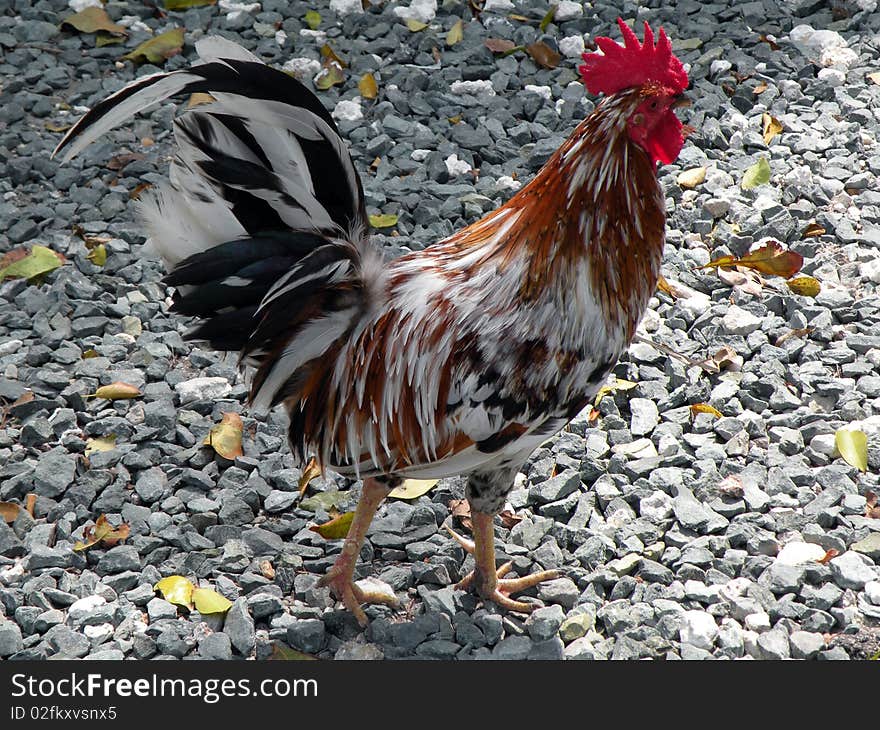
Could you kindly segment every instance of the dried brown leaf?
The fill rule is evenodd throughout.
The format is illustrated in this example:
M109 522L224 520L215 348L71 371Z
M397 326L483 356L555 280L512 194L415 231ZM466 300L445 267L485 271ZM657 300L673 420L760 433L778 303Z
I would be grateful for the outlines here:
M524 48L528 54L539 66L549 69L554 69L558 67L561 60L560 54L555 51L542 41L539 41L528 45Z
M803 256L796 252L784 249L777 241L770 241L764 245L740 258L732 256L723 256L697 268L703 269L715 267L720 268L731 268L735 266L741 266L757 270L764 274L780 276L784 278L789 278L799 271L803 265Z

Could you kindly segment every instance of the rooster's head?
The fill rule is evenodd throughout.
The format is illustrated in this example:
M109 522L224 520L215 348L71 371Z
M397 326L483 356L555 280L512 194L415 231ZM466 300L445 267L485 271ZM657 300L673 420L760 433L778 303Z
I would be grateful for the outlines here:
M688 76L680 60L673 55L670 41L661 26L655 45L654 34L646 22L644 28L644 40L641 44L636 35L620 17L618 22L626 45L622 46L607 37L598 37L594 40L601 52L583 54L584 63L579 69L588 90L593 94L604 93L607 97L622 93L634 98L634 104L629 108L626 122L627 132L632 140L646 151L654 162L669 163L676 159L683 145L685 129L673 110L690 102L682 95L688 84Z

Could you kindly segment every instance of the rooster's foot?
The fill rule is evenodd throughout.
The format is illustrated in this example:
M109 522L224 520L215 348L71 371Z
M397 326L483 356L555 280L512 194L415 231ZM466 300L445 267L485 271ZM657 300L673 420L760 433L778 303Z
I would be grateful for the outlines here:
M353 581L353 562L349 566L343 555L317 583L318 587L330 587L332 592L355 617L361 627L367 627L368 620L360 604L382 604L394 607L398 606L398 601L393 592L384 591L379 588L369 588L363 585L359 585Z

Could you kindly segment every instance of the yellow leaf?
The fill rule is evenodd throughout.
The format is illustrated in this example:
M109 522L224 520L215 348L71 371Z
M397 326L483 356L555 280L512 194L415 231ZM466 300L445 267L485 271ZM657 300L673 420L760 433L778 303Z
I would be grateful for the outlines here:
M694 415L701 413L707 413L712 415L717 418L723 417L723 414L715 408L705 403L697 403L690 406L691 413Z
M598 407L598 406L605 395L620 391L630 390L636 387L638 383L619 378L615 378L615 383L603 385L598 391L594 401L594 407Z
M377 83L372 73L365 73L358 82L358 88L361 96L366 99L375 99L378 94L378 90Z
M414 499L425 494L433 488L437 483L438 479L426 480L406 479L402 484L392 490L387 496L391 498L402 499Z
M811 237L818 237L823 235L826 233L826 229L822 226L816 222L812 222L807 225L802 234L802 237L806 238Z
M803 256L796 252L784 249L777 241L770 241L764 245L740 258L732 256L723 256L697 268L703 269L714 267L730 268L736 266L742 266L760 271L761 273L789 278L799 271L803 265Z
M306 12L304 18L306 23L311 30L316 30L319 28L322 19L320 13L314 10L310 10Z
M29 254L0 269L0 281L9 278L24 278L30 281L61 266L63 262L59 255L50 249L39 245L33 245Z
M176 28L160 34L144 42L121 58L138 63L147 62L154 64L159 64L182 51L184 40L184 28Z
M866 78L871 81L875 84L880 84L880 72L873 72L866 75Z
M12 525L21 509L21 506L15 503L9 502L0 502L0 517L7 523Z
M804 296L813 297L817 296L821 290L821 286L818 280L809 276L804 276L791 279L786 282L789 288L793 293Z
M92 6L86 8L79 12L64 19L61 24L61 29L68 25L79 32L90 33L105 32L120 36L127 35L127 29L123 26L113 23L106 11L103 7Z
M310 482L314 479L321 475L322 471L315 458L311 458L303 471L299 481L299 492L301 497L304 494Z
M166 10L175 11L185 10L191 8L215 5L218 0L163 0L164 6Z
M223 412L221 423L213 426L202 444L212 447L216 453L232 462L236 457L243 455L242 442L243 423L239 414L234 412Z
M539 26L540 33L544 33L555 18L555 14L558 6L552 3L549 9L543 18Z
M369 218L370 225L374 228L388 228L396 225L398 221L398 216L393 214L381 214L377 215L370 215Z
M136 386L118 381L109 385L98 388L95 393L87 397L95 397L110 400L132 399L140 396L141 392Z
M706 179L706 167L696 167L684 171L679 174L677 178L677 182L682 188L689 189L694 189Z
M405 22L409 30L413 32L418 32L422 31L428 27L428 24L422 22L412 18L407 18Z
M863 472L867 472L867 438L865 433L859 430L842 429L837 430L835 434L835 444L841 456L847 463Z
M665 293L671 297L675 298L675 294L664 276L660 275L657 282L657 289L662 292Z
M326 43L320 48L320 53L323 60L322 63L327 63L331 61L335 62L342 68L346 68L348 64L339 56L335 52L331 45Z
M337 61L327 61L324 65L315 78L313 83L318 90L326 90L335 85L344 83L344 75L341 67Z
M320 525L313 525L308 528L312 531L315 532L325 539L341 539L346 537L354 517L354 512L346 512Z
M107 258L107 252L104 244L98 244L87 254L86 258L96 265L102 267L105 265Z
M771 141L784 130L781 122L771 115L765 112L762 116L762 121L763 139L765 144L769 146Z
M751 189L769 182L771 172L769 162L765 157L760 157L758 162L748 168L744 174L741 184L742 189Z
M73 547L74 551L82 551L95 545L100 544L106 547L112 547L129 536L130 532L130 527L127 523L123 523L117 528L113 528L103 513L98 518L94 526L84 528L83 534L86 541L76 541Z
M213 103L215 99L211 94L202 92L196 92L191 94L187 103L187 110L201 105Z
M88 457L93 453L111 451L116 447L116 436L112 434L108 436L89 438L86 442L85 456Z
M272 654L268 658L269 660L282 661L315 660L318 658L293 649L279 642L274 642Z
M194 588L193 584L185 577L178 575L173 575L162 579L153 586L153 590L161 593L164 599L170 603L190 608L192 604L192 599Z
M463 37L463 22L460 18L448 32L446 38L446 42L447 46L453 46L462 41Z
M192 592L192 601L197 611L204 615L222 613L228 611L232 604L229 600L212 589L204 588L195 588Z
M99 356L96 350L90 348L84 351L82 355L82 359L89 359L94 358Z
M45 123L45 129L50 132L57 133L64 132L71 128L72 124L57 124L50 121Z

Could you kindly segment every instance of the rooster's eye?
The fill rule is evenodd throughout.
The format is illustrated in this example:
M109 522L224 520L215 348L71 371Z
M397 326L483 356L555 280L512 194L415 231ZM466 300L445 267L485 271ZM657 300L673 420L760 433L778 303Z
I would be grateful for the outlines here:
M657 100L652 100L649 106L651 110L655 110L658 108L658 104Z

